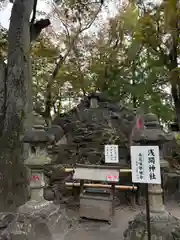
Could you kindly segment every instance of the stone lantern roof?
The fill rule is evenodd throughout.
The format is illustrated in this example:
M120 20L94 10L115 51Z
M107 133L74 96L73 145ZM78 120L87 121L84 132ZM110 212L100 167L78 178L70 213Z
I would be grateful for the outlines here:
M55 136L52 134L50 134L46 131L42 129L41 130L39 129L33 129L26 131L23 138L23 142L25 143L36 144L34 145L43 143L45 144L46 143L53 143L55 140Z

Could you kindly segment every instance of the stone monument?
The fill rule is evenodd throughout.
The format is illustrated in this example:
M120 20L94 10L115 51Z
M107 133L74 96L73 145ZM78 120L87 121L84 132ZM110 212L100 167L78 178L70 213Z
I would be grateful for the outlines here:
M169 240L180 239L180 220L168 213L165 209L163 201L162 190L161 185L157 185L149 184L148 190L149 192L150 211L151 231L151 235L152 239L163 239L161 240L167 239ZM160 149L160 155L161 161L160 159L161 168L167 167L167 162L163 160L162 155L162 147L163 143L171 140L173 136L164 132L161 127L159 123L156 115L150 113L144 116L144 128L138 129L132 137L132 141L136 144L145 145L158 145ZM143 240L147 239L147 232L146 213L142 212L137 215L133 221L129 223L129 227L124 233L124 240Z

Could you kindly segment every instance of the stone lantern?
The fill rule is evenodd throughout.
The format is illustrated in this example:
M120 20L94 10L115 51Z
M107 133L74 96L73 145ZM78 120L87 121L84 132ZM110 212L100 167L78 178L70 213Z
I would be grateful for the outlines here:
M18 214L14 221L8 229L7 235L8 235L7 239L41 239L46 240L44 239L53 240L56 233L60 239L64 237L69 228L69 220L63 212L61 206L56 204L52 201L47 201L44 197L44 188L46 184L44 173L44 167L48 167L49 164L51 164L51 159L45 150L47 145L52 144L56 141L57 136L56 135L58 128L53 127L48 131L34 129L27 131L24 136L23 140L25 143L29 143L32 148L33 145L34 149L33 152L29 152L29 156L24 163L29 170L30 176L30 185L31 197L29 201L22 205L17 209Z
M44 167L51 164L51 159L48 155L45 149L46 145L54 143L55 139L55 138L54 134L50 134L46 131L43 129L33 129L31 130L26 132L24 136L23 141L25 143L29 143L31 148L28 158L26 159L24 163L27 167L29 171L30 186L30 193L31 197L30 199L29 206L31 205L30 203L36 204L44 202L45 204L44 193L44 187L45 187L47 183L47 179L44 175Z
M151 235L151 239L167 239L169 240L180 239L180 220L169 213L165 210L162 198L162 190L160 185L149 184L148 186L150 207L150 221ZM132 135L132 142L138 144L146 146L158 145L160 149L161 164L161 168L168 166L167 162L163 160L162 155L162 147L163 143L173 139L173 135L167 133L163 131L159 123L156 115L150 113L144 116L144 123L142 128L136 130ZM146 213L142 211L136 215L133 221L129 222L129 227L125 230L124 235L124 240L148 240L147 231L147 218Z
M168 166L168 162L163 159L162 148L164 143L173 139L173 135L169 134L164 131L163 130L158 121L158 119L156 115L152 113L151 113L144 115L144 127L138 129L132 137L132 142L145 146L159 146L160 152L160 164L162 172L163 174L163 169ZM150 209L151 212L157 212L164 211L164 207L162 195L162 190L161 185L153 184L149 184L148 189L149 193Z

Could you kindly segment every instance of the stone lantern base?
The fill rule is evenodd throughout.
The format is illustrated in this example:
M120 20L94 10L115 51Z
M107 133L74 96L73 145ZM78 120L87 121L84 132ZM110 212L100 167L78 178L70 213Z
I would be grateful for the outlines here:
M59 206L51 202L47 201L42 201L38 202L34 200L31 200L19 208L16 214L13 215L13 218L4 230L0 234L0 239L5 240L45 240L55 240L54 236L58 235L59 239L63 239L66 234L72 227L76 222L69 214L63 206Z
M47 214L45 213L51 212L58 208L59 210L59 206L55 205L53 202L44 200L36 201L38 200L31 200L29 201L23 205L19 207L18 211L19 213L30 214L40 214L41 212Z
M158 213L151 213L151 239L154 240L176 240L180 239L180 220L176 218L167 212L165 210L164 212ZM138 214L133 221L129 222L129 226L127 230L124 233L124 240L146 240L148 239L147 232L146 218L146 214L142 212L142 213Z

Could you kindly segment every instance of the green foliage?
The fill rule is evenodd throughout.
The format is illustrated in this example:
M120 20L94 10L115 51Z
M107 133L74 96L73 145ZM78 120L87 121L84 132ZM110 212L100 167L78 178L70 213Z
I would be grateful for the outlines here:
M141 108L144 112L152 111L157 114L159 118L162 122L167 123L173 119L175 114L172 102L172 97L169 89L172 79L170 75L174 71L178 72L178 67L170 71L169 62L169 55L171 44L171 34L174 33L174 25L178 12L174 1L167 0L160 4L152 4L147 5L139 1L132 1L126 6L119 10L115 16L108 19L102 28L98 29L97 34L82 34L81 30L90 26L95 16L101 6L101 2L88 0L78 1L67 0L60 3L59 10L55 12L61 21L63 29L59 38L59 44L57 48L51 38L44 35L32 46L33 88L33 100L35 108L37 112L43 112L45 108L45 100L47 92L47 84L56 64L60 51L67 54L53 82L51 90L52 96L53 109L56 114L62 111L63 99L76 98L81 97L89 92L98 90L106 93L109 98L122 103L129 107ZM0 54L5 56L7 51L7 35L1 29L0 42ZM179 53L179 41L178 43L178 55ZM62 48L60 43L64 44Z

